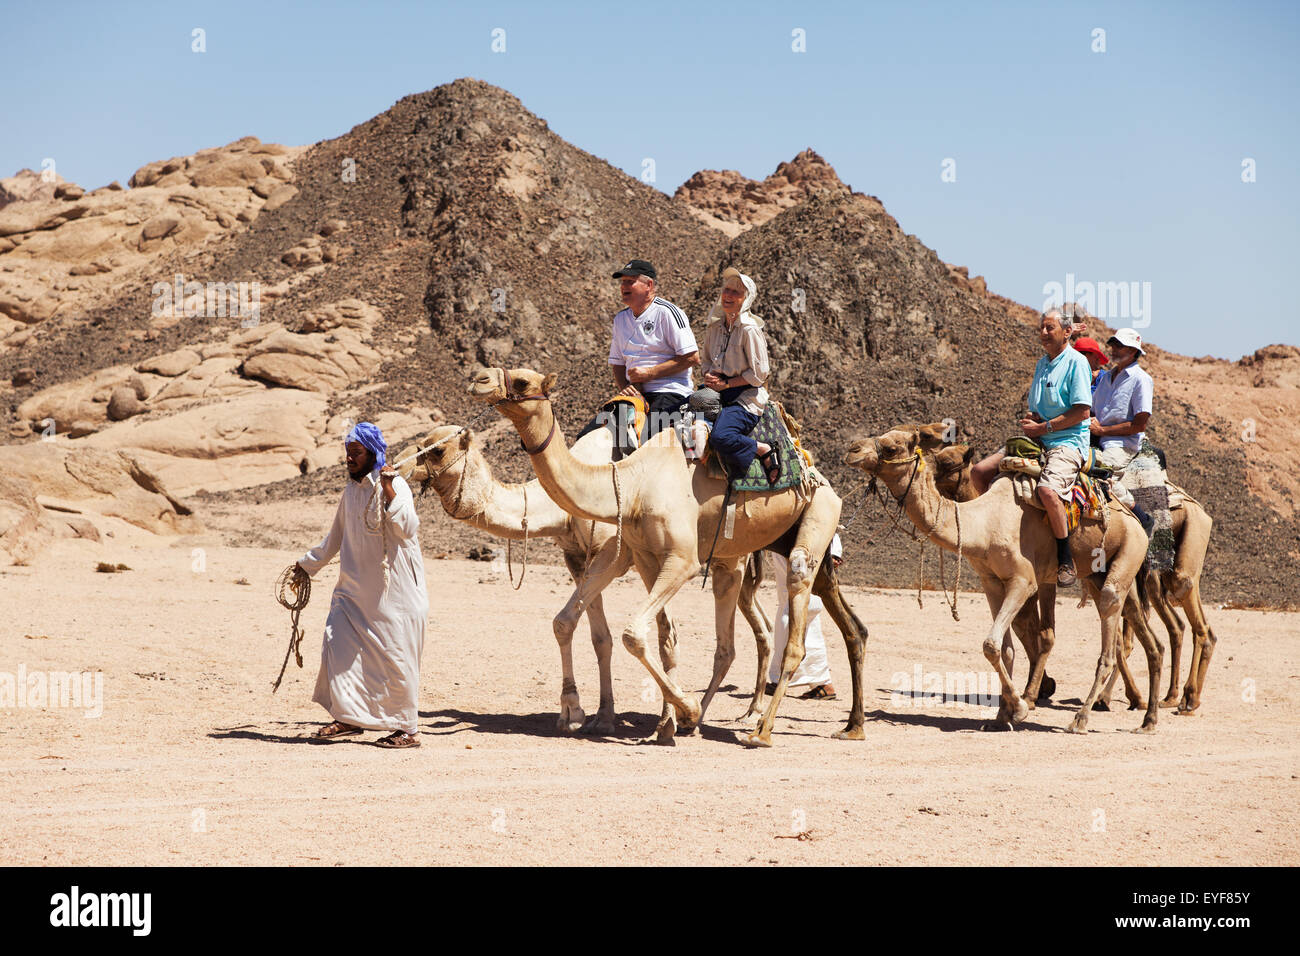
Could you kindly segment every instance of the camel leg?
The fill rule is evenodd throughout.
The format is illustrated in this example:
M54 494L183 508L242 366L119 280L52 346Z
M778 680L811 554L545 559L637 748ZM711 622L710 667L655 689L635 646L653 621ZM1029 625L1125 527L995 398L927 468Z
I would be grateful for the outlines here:
M1028 713L1028 706L1015 691L1010 674L1003 659L1000 645L1004 642L1012 621L1022 608L1024 603L1036 589L1032 582L1032 576L1027 578L1016 577L1007 582L991 577L984 578L986 597L994 614L993 625L983 643L984 656L997 672L1001 689L998 714L992 725L985 725L984 729L1004 730L1024 720ZM996 582L996 587L990 588L991 582Z
M852 683L852 706L845 728L832 735L835 739L865 740L864 727L863 671L868 630L844 599L839 587L838 578L832 562L826 560L819 569L813 584L813 593L821 599L825 608L841 632L846 644Z
M708 707L735 658L734 641L734 623L736 606L744 574L743 559L718 559L713 562L711 568L715 606L715 624L716 640L713 673L709 685L701 702L699 718L701 722Z
M1028 660L1029 672L1023 697L1030 709L1035 708L1039 690L1031 686L1040 654L1039 639L1041 628L1036 600L1031 599L1025 603L1012 622L1012 630L1024 649Z
M605 735L612 734L615 728L615 715L612 685L612 635L604 612L602 594L596 594L585 609L598 666L600 685L600 702L597 714L586 719L579 732ZM583 578L585 555L564 552L564 560L576 584L580 585ZM560 719L564 725L562 729L569 730L569 722L563 712L564 702L562 691L562 713ZM577 691L575 682L573 704L577 704ZM562 659L564 651L561 641Z
M770 747L775 716L791 679L803 659L808 606L814 580L822 562L826 560L839 518L842 502L826 485L815 490L799 521L799 528L790 555L787 581L789 597L789 635L783 658L781 676L755 731L741 741L749 746Z
M694 695L688 695L647 655L645 635L651 620L655 618L675 593L698 572L698 563L693 559L670 553L663 562L647 601L632 622L622 633L622 641L627 650L642 663L660 688L664 701L672 707L661 719L652 742L672 746L677 728L677 717L690 727L698 723L700 712L698 700Z
M809 552L796 545L790 554L788 583L789 605L789 625L787 643L783 655L781 676L763 714L753 732L741 740L745 745L756 747L770 747L775 716L792 676L802 662L805 654L804 645L808 605L811 594L811 583L814 572L809 567Z
M1200 705L1206 671L1213 655L1217 639L1207 624L1199 594L1199 581L1193 580L1181 603L1192 630L1194 641L1188 680L1178 714L1192 715Z
M1123 680L1129 710L1143 710L1147 705L1133 675L1128 663L1133 648L1135 627L1125 612L1121 617L1115 668L1108 679L1101 696L1093 705L1093 710L1109 710L1108 705L1116 680ZM1127 601L1124 607L1127 613Z
M1184 625L1170 602L1170 589L1165 574L1151 573L1146 577L1146 585L1151 602L1162 622L1168 635L1171 651L1171 675L1167 692L1159 706L1171 708L1178 705L1178 685L1181 666L1181 653L1185 629Z
M762 577L762 552L756 552L745 562L745 571L740 590L738 605L754 634L758 663L755 691L747 710L740 720L746 720L760 714L766 699L765 691L767 674L773 646L773 632L772 623L767 617L766 612L756 599L758 586ZM751 559L755 567L751 573Z
M604 588L627 569L631 556L620 556L615 560L613 543L609 542L593 559L585 575L578 578L578 586L566 604L553 620L553 629L560 651L563 675L561 698L561 710L557 722L560 732L576 732L584 727L584 713L581 707L573 670L571 646L573 633L582 615L592 601L598 600ZM601 703L603 709L607 697L610 728L612 732L613 710L612 682L607 655L601 670ZM589 615L593 641L599 662L601 656L599 626L596 620ZM604 623L603 606L599 615L600 623ZM571 574L575 571L574 565L570 565ZM613 637L607 637L611 645Z
M1101 690L1115 666L1115 651L1120 622L1121 602L1109 584L1099 589L1092 578L1080 578L1080 583L1085 586L1097 609L1101 623L1101 650L1098 660L1093 684L1079 711L1066 730L1071 733L1082 733L1086 731L1089 710L1100 695Z
M1146 711L1142 725L1134 733L1155 733L1159 707L1159 687L1163 662L1163 649L1154 633L1149 627L1137 594L1138 588L1135 580L1124 603L1122 612L1126 622L1136 634L1147 656L1149 682Z
M1030 671L1023 698L1027 707L1033 709L1036 705L1046 674L1046 665L1055 641L1055 583L1040 585L1037 595L1026 602L1016 618L1025 628L1036 625L1037 630L1031 651L1031 642L1021 637L1031 658Z

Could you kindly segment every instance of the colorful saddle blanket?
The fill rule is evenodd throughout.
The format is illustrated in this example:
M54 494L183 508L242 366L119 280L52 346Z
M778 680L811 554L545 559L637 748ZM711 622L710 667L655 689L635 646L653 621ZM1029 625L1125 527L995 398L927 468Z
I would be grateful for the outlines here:
M720 479L731 478L732 491L755 492L777 491L799 486L804 482L804 470L811 464L810 457L798 445L784 423L779 404L771 400L764 409L764 413L750 434L757 441L767 443L775 450L780 469L778 480L770 486L761 464L756 457L744 475L728 476L717 456L706 449L702 466L708 468L710 476Z

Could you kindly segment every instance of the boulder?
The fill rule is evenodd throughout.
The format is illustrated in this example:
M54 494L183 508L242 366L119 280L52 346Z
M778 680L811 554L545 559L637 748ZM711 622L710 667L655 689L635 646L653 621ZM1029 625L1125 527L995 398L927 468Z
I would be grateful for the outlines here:
M145 406L136 393L135 389L127 384L114 389L111 394L107 409L107 418L112 421L121 421L142 413L147 410Z
M135 366L137 371L152 373L169 377L173 377L183 374L198 365L200 361L200 355L190 348L184 348L144 360Z
M271 192L262 208L266 212L272 211L282 206L291 200L297 195L298 191L296 187L286 184L282 184Z
M177 230L181 224L181 216L171 212L163 212L151 218L143 227L141 231L141 240L148 241L164 238Z

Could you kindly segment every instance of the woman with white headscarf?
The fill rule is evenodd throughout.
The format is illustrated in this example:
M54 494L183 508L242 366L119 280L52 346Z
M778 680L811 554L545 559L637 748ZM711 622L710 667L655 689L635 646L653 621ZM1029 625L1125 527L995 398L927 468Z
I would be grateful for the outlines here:
M757 292L752 279L732 267L723 271L723 286L718 303L711 310L703 344L700 369L704 386L718 394L721 407L709 438L710 444L724 462L730 475L735 478L745 473L757 456L770 484L775 484L780 474L779 461L770 445L755 440L750 434L762 416L768 397L765 387L770 371L766 340L762 330L762 320L749 311Z

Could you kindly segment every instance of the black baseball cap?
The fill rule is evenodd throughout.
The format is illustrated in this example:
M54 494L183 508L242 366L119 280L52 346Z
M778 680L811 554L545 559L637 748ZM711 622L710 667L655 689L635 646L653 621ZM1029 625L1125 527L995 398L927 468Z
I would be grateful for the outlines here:
M613 274L613 278L645 276L653 279L657 279L657 274L655 269L651 263L645 260L634 259L630 261L624 267Z

